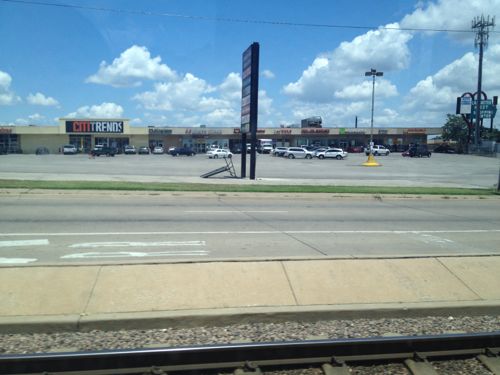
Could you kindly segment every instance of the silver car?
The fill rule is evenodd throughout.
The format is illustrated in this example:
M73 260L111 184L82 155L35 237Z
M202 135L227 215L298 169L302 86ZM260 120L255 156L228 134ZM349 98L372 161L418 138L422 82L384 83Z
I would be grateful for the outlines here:
M284 157L286 157L290 159L301 158L312 159L314 155L314 153L313 152L301 147L289 147L287 151L285 152Z
M339 160L343 159L348 156L348 153L341 149L337 148L331 148L321 152L317 152L316 155L319 159L332 158Z

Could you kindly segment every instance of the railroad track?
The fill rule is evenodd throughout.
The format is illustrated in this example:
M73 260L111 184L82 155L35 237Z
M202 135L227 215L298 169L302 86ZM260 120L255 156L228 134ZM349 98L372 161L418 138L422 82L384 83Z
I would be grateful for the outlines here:
M0 355L0 374L192 374L233 373L238 375L253 374L260 374L266 371L286 371L299 368L317 368L327 375L343 375L350 374L349 367L357 365L367 366L394 363L404 364L409 374L420 375L438 374L429 361L447 361L471 358L476 358L491 374L500 375L500 331L488 333L462 334L427 336L410 336L379 338L306 341L219 345L129 350L115 350L92 352L82 352L21 355Z

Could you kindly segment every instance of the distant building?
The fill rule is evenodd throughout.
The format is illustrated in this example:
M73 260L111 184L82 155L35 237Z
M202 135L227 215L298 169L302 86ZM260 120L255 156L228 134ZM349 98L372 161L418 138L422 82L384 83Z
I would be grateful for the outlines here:
M301 120L301 128L321 128L322 126L322 118L319 116L314 116L312 117L311 117L304 119Z

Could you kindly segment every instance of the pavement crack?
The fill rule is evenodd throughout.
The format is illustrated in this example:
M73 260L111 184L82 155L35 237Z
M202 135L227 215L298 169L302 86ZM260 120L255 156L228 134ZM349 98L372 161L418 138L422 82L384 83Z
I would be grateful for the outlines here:
M436 257L435 259L451 274L467 289L472 293L480 300L484 300L484 298L483 298L475 291L463 280L451 269L445 264L442 262L440 258Z
M234 206L227 202L226 202L219 198L219 202L232 209L252 219L257 222L262 224L270 228L275 231L280 233L298 242L307 247L324 256L328 256L328 254L322 251L310 244L296 237L291 234L276 227L262 219L257 218L247 211L243 211Z
M82 312L79 316L78 318L77 325L77 329L79 329L81 325L81 321L83 317L87 315L87 310L89 305L98 281L100 276L101 271L103 267L104 266L98 266L98 270L95 279L88 297Z
M280 262L281 264L281 266L285 275L289 286L291 291L296 305L299 306L298 298L297 297L292 284L288 273L284 264L284 262Z

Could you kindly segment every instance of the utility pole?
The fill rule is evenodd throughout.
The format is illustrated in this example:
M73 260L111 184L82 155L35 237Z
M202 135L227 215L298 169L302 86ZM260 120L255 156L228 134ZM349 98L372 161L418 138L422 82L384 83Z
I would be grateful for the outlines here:
M480 110L482 87L482 73L483 51L487 45L489 36L489 28L495 26L495 16L490 19L489 15L486 19L483 14L479 17L475 17L472 23L472 29L476 31L475 44L475 48L479 47L479 57L478 80L476 101L475 126L475 141L476 151L479 145L480 135Z

